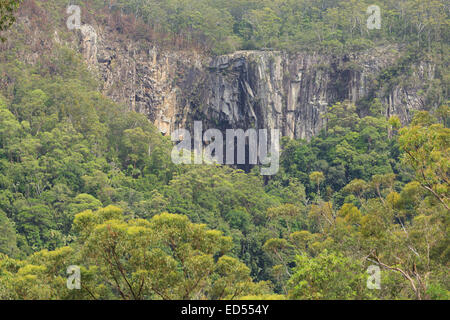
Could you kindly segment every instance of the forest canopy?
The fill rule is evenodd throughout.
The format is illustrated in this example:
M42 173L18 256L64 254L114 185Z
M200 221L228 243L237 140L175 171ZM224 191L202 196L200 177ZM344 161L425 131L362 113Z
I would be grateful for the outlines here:
M132 14L142 19L155 30L167 33L190 41L204 44L216 53L223 53L241 49L278 49L294 51L299 50L321 50L334 53L352 52L395 41L401 43L414 43L428 47L438 47L442 44L448 44L450 28L448 23L449 7L445 1L433 0L381 0L376 2L363 0L232 0L225 1L211 0L170 0L166 1L152 0L116 0L107 2L111 8ZM367 28L368 7L375 4L380 7L382 21L380 30ZM95 2L101 7L105 2L96 0Z
M18 36L14 51L0 50L0 252L0 299L416 299L450 299L449 289L450 119L448 88L448 3L432 0L378 1L384 21L380 30L366 30L368 1L308 0L228 0L106 1L94 0L90 5L132 15L163 36L160 41L174 42L181 38L190 45L202 45L215 54L242 49L312 50L341 54L392 42L412 45L398 64L382 71L376 81L393 83L402 79L408 64L423 57L436 60L438 76L430 91L424 110L411 110L411 122L403 125L397 116L385 116L379 99L372 96L358 105L349 101L338 101L327 107L325 128L310 140L283 138L279 173L269 178L260 177L258 168L244 171L232 166L174 165L170 158L172 143L143 115L130 110L128 106L113 101L100 92L99 80L88 67L80 54L67 45L57 45L50 56L39 56L36 63L27 63L17 57L16 52L33 50ZM67 270L72 265L80 266L82 277L80 290L71 290L66 286ZM381 287L375 291L367 287L368 270L372 265L381 269ZM66 7L67 1L39 1L42 6ZM0 0L0 15L11 2ZM0 31L13 20L0 20Z

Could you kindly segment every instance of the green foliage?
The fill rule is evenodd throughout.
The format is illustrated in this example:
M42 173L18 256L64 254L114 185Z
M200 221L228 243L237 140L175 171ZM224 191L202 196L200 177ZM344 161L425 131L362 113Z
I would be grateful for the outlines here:
M318 136L313 138L309 144L303 141L289 141L284 146L284 151L281 158L282 165L286 173L294 176L307 186L307 193L314 192L325 197L330 197L330 191L338 191L352 180L357 179L369 180L372 175L399 172L395 164L398 160L397 151L398 147L394 139L389 139L388 122L380 117L375 118L370 116L361 118L356 114L356 106L344 101L331 107L328 114L328 128Z
M448 201L448 129L427 113L418 113L410 126L399 130L399 121L378 116L359 117L353 104L342 102L329 109L327 129L309 142L284 139L280 173L266 183L254 172L247 173L225 166L175 166L169 161L170 145L143 116L126 111L89 88L94 81L81 71L72 74L73 80L41 75L46 69L15 69L7 65L1 66L16 75L14 95L0 100L0 229L0 252L9 256L1 259L0 292L6 298L87 299L147 299L200 298L223 299L256 297L261 299L281 298L273 292L295 299L445 298L448 292L445 269L448 262L448 220L445 214ZM370 261L383 267L384 286L381 291L371 292L364 286L365 270ZM64 289L65 269L70 264L82 265L84 289L77 293ZM416 180L405 171L409 165L417 172ZM271 290L267 279L275 285ZM111 204L118 206L98 209Z
M106 98L80 56L67 47L57 47L52 54L31 65L15 60L14 53L0 53L0 73L8 76L0 95L0 299L398 299L448 299L449 227L448 213L449 197L449 121L444 62L438 69L439 77L427 87L427 105L440 107L430 112L417 112L411 124L403 129L399 118L385 119L382 102L375 97L354 105L347 101L338 102L328 109L325 129L310 141L283 139L280 172L269 179L264 179L254 170L248 173L226 166L175 166L170 160L171 144L146 118ZM307 0L149 1L111 1L113 9L135 14L156 29L187 40L191 44L202 41L216 54L242 48L313 49L343 54L387 42L411 42L431 50L444 50L448 41L447 14L440 1L381 1L383 22L381 30L368 32L365 26L366 1L313 1ZM389 88L398 81L406 81L412 64L426 55L416 48L409 50L395 66L384 71L376 80L381 87ZM382 268L382 290L372 291L366 288L366 268L374 263ZM65 285L68 265L81 265L82 290L70 291ZM67 2L47 1L42 6L63 7ZM105 1L93 1L91 5L102 9Z
M398 138L391 130L391 143L386 135L389 131L385 120L368 117L360 119L346 113L345 109L339 105L331 110L329 129L321 138L329 141L326 152L333 152L334 158L339 157L350 171L353 165L348 154L353 151L355 157L359 151L364 153L380 144L384 146L383 150L398 139L403 156L392 163L391 170L378 175L375 170L367 177L355 175L353 180L333 194L327 187L326 201L313 190L323 178L323 173L316 171L311 172L309 179L312 183L309 193L313 203L305 208L308 212L307 225L297 229L293 228L287 233L279 233L280 237L267 240L263 248L273 261L272 276L280 291L295 299L391 299L395 298L442 299L448 295L448 277L444 271L448 266L449 259L447 247L448 243L448 146L449 132L427 112L417 113L410 126L400 130ZM297 173L299 169L292 170L294 163L311 164L311 152L323 157L317 147L317 138L310 144L286 144L285 152L297 154L297 157L288 156L286 172ZM370 264L378 265L382 270L382 290L372 291L365 287L367 276L364 272ZM394 172L403 165L412 167L417 173L416 180L402 182ZM341 145L345 142L346 152L339 152L330 141ZM324 169L329 166L319 163L310 170ZM276 216L276 211L269 209L269 216ZM361 139L363 132L373 133ZM398 128L394 121L389 122L395 124L390 128ZM373 154L380 157L380 150Z
M207 229L205 225L193 224L184 216L164 213L153 217L150 221L139 219L127 219L120 208L110 206L95 212L88 210L77 215L73 224L79 239L69 247L63 247L53 251L43 250L32 255L25 261L15 261L0 255L0 298L29 299L129 299L137 300L146 299L236 299L243 296L271 294L270 287L268 282L255 283L250 276L250 269L238 260L224 254L231 248L231 239L223 236L221 232ZM64 282L64 273L68 266L76 263L80 264L83 276L81 290L73 292L67 289Z
M293 50L312 50L336 53L348 53L369 48L375 44L397 42L416 43L430 49L448 41L448 12L444 1L424 1L410 0L401 2L386 0L377 2L381 9L381 30L368 30L367 25L367 8L374 3L369 1L353 0L326 1L298 0L284 0L266 1L244 0L222 1L206 0L140 1L136 0L128 1L118 0L114 2L117 9L134 14L141 18L154 29L163 31L191 42L195 41L207 44L214 53L221 53L242 49L252 49L271 48ZM98 1L97 5L102 6L102 2Z
M20 0L0 0L0 32L7 30L15 21L15 18L14 13L18 6L19 6ZM4 38L0 36L0 40L2 41L6 40Z
M450 171L450 129L445 127L441 124L434 124L434 120L427 112L420 112L415 117L411 127L402 129L400 132L401 136L399 140L400 146L404 152L403 162L412 167L416 173L416 178L423 188L432 193L449 211L450 201L449 177Z
M14 225L8 218L4 212L0 210L0 252L9 256L14 256L18 253L17 242L17 238L16 231Z
M294 299L332 300L337 299L343 299L347 300L356 299L360 300L370 298L370 292L366 287L366 283L367 277L364 273L365 268L360 262L351 260L351 258L347 258L340 254L329 253L325 250L313 259L305 256L296 256L296 266L293 271L294 273L290 281L291 289L289 296Z

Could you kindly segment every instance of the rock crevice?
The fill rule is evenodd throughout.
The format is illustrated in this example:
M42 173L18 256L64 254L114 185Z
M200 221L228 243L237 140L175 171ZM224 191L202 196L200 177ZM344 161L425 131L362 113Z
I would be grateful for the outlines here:
M341 57L305 53L291 54L273 51L240 51L223 56L211 57L192 51L172 51L149 47L130 41L126 43L118 42L99 29L98 38L92 41L92 32L81 32L81 49L90 65L98 70L103 80L103 91L114 100L126 103L134 110L145 114L165 135L180 127L190 128L194 120L202 120L209 128L251 128L280 129L283 135L293 138L309 139L325 127L327 108L336 102L347 100L355 103L370 96L380 98L386 117L395 114L405 123L411 119L411 111L424 108L423 98L419 94L425 80L433 77L433 66L421 64L416 67L416 82L408 87L398 85L388 90L375 87L376 77L381 71L395 63L399 55L397 48L389 47L379 48L370 52ZM94 53L97 59L91 58Z

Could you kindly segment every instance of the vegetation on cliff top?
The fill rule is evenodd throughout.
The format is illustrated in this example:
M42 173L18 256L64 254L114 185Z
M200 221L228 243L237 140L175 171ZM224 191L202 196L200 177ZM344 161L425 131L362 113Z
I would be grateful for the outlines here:
M257 49L266 48L294 50L322 50L335 53L350 52L369 48L375 44L395 42L404 43L414 43L429 48L449 43L448 2L436 0L381 0L376 2L363 0L234 0L225 1L209 0L173 0L165 1L118 0L107 2L113 9L131 13L141 18L154 29L184 38L188 41L206 43L216 54L242 49ZM368 30L367 25L368 16L367 10L373 3L381 7L381 30ZM96 1L101 6L104 1Z
M444 72L439 83L439 108L417 112L411 124L402 128L397 117L386 119L377 100L368 102L365 118L358 116L355 105L345 100L331 106L327 115L328 128L310 141L283 139L280 173L265 182L256 170L247 173L227 166L175 166L170 160L171 143L142 115L132 112L99 93L97 82L80 57L69 48L60 46L49 57L40 57L36 64L27 64L5 49L0 54L0 73L7 82L1 82L0 105L0 299L237 299L242 298L281 299L449 299L449 176L450 113ZM338 47L353 48L357 40L393 39L397 41L416 41L433 49L444 45L445 35L439 15L421 26L409 15L415 7L422 15L443 4L438 1L411 1L395 2L404 11L392 11L392 21L372 36L360 31L360 19L350 20L350 10L336 10L343 5L361 6L362 1L204 1L106 1L136 14L148 23L158 21L152 28L214 43L233 36L240 46L279 46L318 43L326 48ZM69 291L66 286L66 270L69 265L80 265L83 274L81 290ZM381 290L368 290L366 269L371 265L381 266ZM395 81L402 69L401 65L388 71L380 81ZM18 40L17 50L32 50ZM39 4L49 6L62 1L47 1ZM319 43L317 30L326 32ZM94 5L105 6L105 1L93 1ZM394 2L382 1L387 9Z

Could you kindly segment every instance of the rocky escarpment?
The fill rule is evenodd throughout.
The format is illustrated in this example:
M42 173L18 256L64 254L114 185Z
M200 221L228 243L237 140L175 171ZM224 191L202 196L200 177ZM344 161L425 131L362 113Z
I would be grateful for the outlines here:
M243 51L213 58L193 51L178 51L162 50L155 46L131 41L118 41L107 31L100 28L84 27L79 32L79 49L89 64L103 78L103 91L114 100L127 103L131 109L146 114L165 135L180 127L190 127L194 120L202 120L208 127L229 128L279 128L286 137L308 139L317 134L326 124L327 107L338 101L348 100L354 103L369 99L379 98L386 116L397 114L403 122L409 122L413 110L425 108L425 103L421 93L425 82L434 79L434 66L425 62L415 65L408 84L394 84L387 88L378 86L377 78L382 71L395 64L399 56L398 47L383 47L369 52L338 57L313 54L292 54L268 51Z
M24 34L31 35L23 39L30 48L40 48L37 52L19 54L18 58L27 63L37 64L43 51L51 54L52 47L66 45L81 53L92 72L99 76L103 93L118 102L125 103L131 109L145 114L165 135L180 127L191 127L194 120L202 120L207 128L278 128L287 137L308 139L317 134L326 124L327 108L335 102L347 100L357 104L361 115L367 114L368 104L378 97L383 112L388 117L395 114L406 124L411 118L412 111L431 106L425 97L428 83L434 79L435 67L431 62L408 62L408 72L402 81L386 81L385 72L398 64L402 49L394 46L377 48L364 53L336 56L307 53L292 54L270 51L243 51L216 57L192 50L163 49L148 40L131 39L102 23L97 24L94 18L76 30L63 29L64 23L52 30L43 30L28 14L24 13L18 17L16 26ZM10 40L4 46L14 46L14 41ZM403 69L399 68L396 73L401 75Z
M240 52L212 59L207 70L206 85L201 96L201 114L206 119L225 124L225 126L244 128L252 127L263 128L278 128L282 130L283 135L293 138L310 138L318 133L326 124L326 113L329 106L338 101L348 100L356 104L368 100L378 98L384 108L383 112L388 117L395 114L405 123L411 119L412 111L424 108L425 103L419 92L425 82L434 78L434 68L432 64L421 63L416 66L410 77L411 82L406 85L397 84L389 88L378 87L377 79L381 72L394 64L398 56L398 51L385 47L371 52L339 58L312 54L299 54L291 55L279 52L264 52L260 51ZM365 110L359 110L363 115Z

